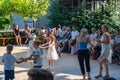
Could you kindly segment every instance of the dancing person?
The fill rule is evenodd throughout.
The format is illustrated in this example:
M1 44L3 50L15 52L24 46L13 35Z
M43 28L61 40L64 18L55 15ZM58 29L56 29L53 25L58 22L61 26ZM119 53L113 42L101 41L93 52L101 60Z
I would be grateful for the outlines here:
M48 42L49 43L43 44L39 47L42 48L48 48L47 56L48 60L48 64L49 66L48 70L53 70L51 68L53 64L53 60L57 60L59 58L55 47L56 43L56 41L55 36L51 35Z
M19 25L15 25L14 30L14 36L16 40L18 46L19 44L21 47L21 41L20 30L18 26Z
M29 78L28 76L28 80L54 80L54 78L51 72L47 70L42 69L38 69L36 68L34 69L30 69L27 74L28 74Z
M27 53L27 57L29 57L32 53L34 49L33 44L36 38L36 37L35 33L33 33L29 35L30 40L28 46L29 44L29 48ZM30 68L33 68L33 60L29 60L30 66Z
M18 59L25 61L29 60L33 60L34 66L32 67L37 68L41 68L43 65L43 54L42 56L41 52L39 48L40 42L37 40L36 39L33 43L34 50L33 50L31 55L29 57L23 58L22 57Z
M88 30L86 28L82 28L80 34L81 35L77 38L76 42L76 46L78 49L77 53L78 51L78 59L82 74L84 80L85 78L85 72L84 63L85 63L88 76L88 80L91 79L90 72L90 55L89 51L87 47L88 43L92 45L93 46L94 46L91 42L89 38L88 37Z
M109 77L108 63L108 59L110 51L110 47L109 42L110 44L110 40L109 37L110 39L110 34L108 32L108 27L106 24L102 25L102 28L103 34L101 38L101 40L97 40L97 42L101 44L101 49L102 47L101 51L102 49L100 57L98 59L99 61L99 65L100 69L99 70L99 74L96 76L94 77L97 78L97 79L102 77L105 78ZM103 65L104 65L106 73L105 76L102 76Z
M14 77L14 73L15 63L19 63L17 64L24 62L19 60L18 60L16 56L12 54L13 46L14 45L8 44L6 47L6 54L5 52L2 58L2 62L4 63L4 68L5 80L12 80L16 77Z

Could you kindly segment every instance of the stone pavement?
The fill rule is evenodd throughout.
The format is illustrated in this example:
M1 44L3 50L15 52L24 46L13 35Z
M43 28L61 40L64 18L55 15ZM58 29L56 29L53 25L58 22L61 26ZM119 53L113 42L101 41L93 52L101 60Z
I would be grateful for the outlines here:
M54 62L53 70L54 69L52 72L54 76L55 79L53 80L80 80L82 79L80 70L79 65L77 60L77 56L75 55L68 54L62 53L62 55L60 59ZM27 72L29 69L29 64L27 61L26 63L16 64L15 73L15 78L16 76L15 80L27 80L28 76L27 78ZM109 64L110 76L116 78L118 80L120 80L120 66L116 65L118 64L113 63L111 64ZM92 80L99 80L97 79L95 79L94 76L98 74L99 66L98 61L91 60L91 74ZM25 57L26 55L27 49L29 48L25 47L14 47L15 49L14 48L14 53L17 57L21 57L21 56ZM0 57L0 80L4 80L3 71L3 65L1 61L1 58L3 54L3 52L1 52ZM48 68L46 54L45 52L44 59L44 64L43 68L45 69ZM3 51L6 49L3 46L1 49L0 47L0 51L4 50ZM105 74L104 71L103 74ZM102 80L102 79L98 79L100 80Z

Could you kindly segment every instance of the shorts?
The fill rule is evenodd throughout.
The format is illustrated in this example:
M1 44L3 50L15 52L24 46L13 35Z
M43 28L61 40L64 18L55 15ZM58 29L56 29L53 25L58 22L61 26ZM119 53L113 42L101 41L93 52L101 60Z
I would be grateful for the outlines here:
M5 76L5 80L8 80L16 78L14 76L14 70L5 70L4 72Z

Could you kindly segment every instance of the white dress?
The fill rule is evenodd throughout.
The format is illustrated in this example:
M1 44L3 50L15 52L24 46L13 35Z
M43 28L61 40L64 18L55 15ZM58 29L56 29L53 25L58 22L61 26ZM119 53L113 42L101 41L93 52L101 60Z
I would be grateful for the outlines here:
M52 43L49 42L49 46L47 54L47 58L50 59L57 60L59 58L55 47L55 43L54 42Z
M104 60L104 59L108 59L110 52L111 49L109 44L106 44L102 43L101 45L101 49L102 48L100 57L98 59L100 62ZM101 41L105 41L104 33L101 38Z

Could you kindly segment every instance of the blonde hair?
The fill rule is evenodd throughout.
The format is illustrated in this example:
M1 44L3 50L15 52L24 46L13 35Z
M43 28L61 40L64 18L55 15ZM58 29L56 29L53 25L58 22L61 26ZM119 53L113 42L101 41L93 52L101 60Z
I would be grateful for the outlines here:
M56 39L54 35L51 35L50 38L56 43L57 43Z
M82 28L80 32L80 36L86 36L88 34L88 30L86 28Z

